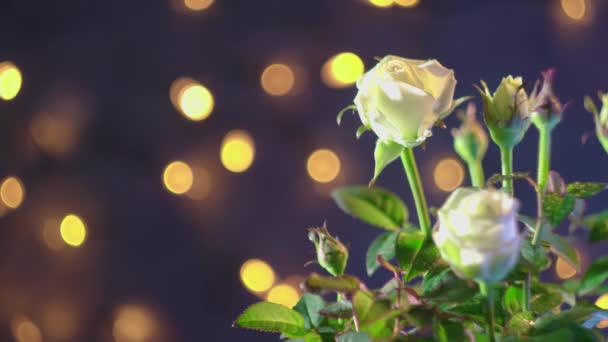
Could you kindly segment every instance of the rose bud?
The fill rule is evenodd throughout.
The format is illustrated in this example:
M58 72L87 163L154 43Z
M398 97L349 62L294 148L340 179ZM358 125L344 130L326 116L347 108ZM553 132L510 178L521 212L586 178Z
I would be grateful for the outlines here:
M555 69L550 69L542 73L543 82L539 92L538 89L538 81L536 84L530 96L530 117L533 123L538 127L546 125L551 129L561 121L564 108L559 100L553 91L553 80L555 76Z
M452 129L452 134L454 138L454 149L463 160L468 163L474 163L483 159L488 147L488 138L486 133L479 121L475 118L476 107L474 103L470 102L467 107L466 113L462 112L459 115L462 122L461 126L457 129Z
M585 108L594 115L594 119L596 128L596 135L601 144L608 154L608 94L603 93L599 92L599 97L602 103L601 109L599 112L594 102L589 96L585 96L584 102Z
M460 188L452 193L438 213L439 221L433 234L433 238L442 256L450 265L453 271L460 277L490 284L503 280L516 264L518 259L520 242L516 216L519 205L518 201L503 191L472 188Z
M490 131L491 138L499 147L511 149L521 141L530 124L529 115L529 104L528 97L523 87L523 82L521 77L516 77L508 76L503 79L494 94L492 95L489 90L486 83L482 81L483 90L478 88L483 100L483 114L484 120Z
M354 100L358 112L363 125L373 130L380 140L387 142L394 142L405 147L413 147L419 145L432 135L431 128L439 121L453 110L453 99L456 83L453 70L445 68L437 60L420 60L408 59L390 55L383 58L377 65L362 76L357 82L358 92Z
M313 242L316 248L317 260L320 265L328 272L334 276L338 276L343 274L348 260L348 250L338 239L330 235L325 224L320 228L311 228L309 231L309 240Z

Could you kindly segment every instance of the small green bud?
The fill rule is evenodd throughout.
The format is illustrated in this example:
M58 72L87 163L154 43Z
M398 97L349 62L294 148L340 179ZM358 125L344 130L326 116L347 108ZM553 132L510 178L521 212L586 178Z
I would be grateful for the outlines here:
M555 76L555 69L550 69L542 73L543 82L539 92L538 89L538 82L536 83L533 91L530 96L530 116L531 120L538 128L547 127L551 130L553 128L561 121L564 107L556 96L553 91L553 80Z
M334 276L338 276L343 275L348 259L348 250L337 238L330 235L325 224L320 228L311 228L309 231L309 238L315 245L318 263L328 272Z
M596 135L599 141L604 149L608 154L608 94L603 93L599 92L598 94L600 99L602 103L602 107L599 111L595 105L594 101L588 96L585 97L584 102L586 109L593 114L595 123L596 131Z
M529 115L529 102L528 97L523 87L523 81L521 77L516 77L508 76L503 79L494 94L491 94L486 83L482 81L483 89L478 88L483 100L483 114L484 120L489 129L491 138L498 146L511 149L521 141L530 124Z
M452 133L454 140L454 149L463 160L469 163L482 160L488 148L488 137L482 126L475 116L476 109L475 104L471 102L467 107L466 113L461 111L458 115L462 121L461 126L457 129L453 129Z

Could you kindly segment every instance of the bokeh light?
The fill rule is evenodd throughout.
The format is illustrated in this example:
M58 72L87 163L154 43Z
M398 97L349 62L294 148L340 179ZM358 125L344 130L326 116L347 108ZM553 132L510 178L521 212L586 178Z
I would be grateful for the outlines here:
M42 230L42 238L44 242L50 249L55 250L59 250L65 247L65 244L60 231L61 221L54 219L47 219L44 223Z
M73 308L65 303L54 303L47 306L43 312L42 325L44 333L53 340L62 341L67 341L72 340L78 329L77 322L77 315Z
M74 214L70 214L65 216L60 225L60 233L62 238L65 243L73 247L77 247L81 246L84 242L86 238L86 228L84 223L81 218Z
M584 18L587 9L586 0L561 0L561 6L564 13L570 18L574 20L580 20Z
M295 76L293 71L287 64L272 64L264 70L261 76L261 84L263 89L270 95L276 96L287 95L293 87L295 83Z
M240 273L240 277L243 284L247 289L253 292L262 292L266 291L272 287L275 281L275 273L270 265L262 260L258 259L249 259L241 266Z
M238 173L246 171L252 165L255 155L255 147L254 142L250 135L245 130L234 130L227 133L222 142L220 154L221 161L226 169L232 172Z
M11 329L16 342L42 342L42 334L40 330L35 323L28 319L24 317L18 317L13 319L11 323Z
M370 4L371 4L376 7L385 8L387 8L393 5L394 1L395 0L368 0Z
M171 84L170 91L170 99L176 109L189 119L195 121L200 121L206 118L212 113L214 106L214 99L212 93L205 87L193 79L191 78L179 78Z
M0 99L8 101L14 99L18 94L21 88L22 84L22 76L21 72L15 64L11 62L0 62Z
M191 187L185 194L192 199L197 200L202 200L208 197L211 192L212 186L212 180L211 175L207 169L202 167L196 167L192 169L193 173L193 182Z
M296 305L299 300L300 296L296 288L290 285L286 284L280 284L271 288L267 295L267 301L283 305L287 307L291 308Z
M184 5L189 9L195 11L199 11L204 10L210 7L214 2L214 0L184 0Z
M163 176L163 181L166 189L172 193L177 194L183 194L189 191L193 184L193 173L191 167L183 161L173 161L164 169Z
M22 203L24 199L25 195L25 190L23 184L20 179L14 176L10 176L3 180L0 186L0 198L3 204L7 207L13 209L18 208Z
M442 160L438 162L434 169L434 173L433 173L435 185L441 190L447 192L452 191L461 185L464 179L464 171L462 165L454 159L448 158Z
M330 182L336 178L340 171L341 165L339 158L334 152L328 149L320 149L313 152L309 157L307 161L307 171L310 177L317 182L324 183Z
M602 309L608 309L608 294L603 294L596 300L595 305L596 305ZM603 320L597 324L596 327L600 329L603 329L608 328L608 320Z
M67 115L52 115L48 113L42 113L33 117L30 127L30 133L33 140L40 149L54 156L59 157L67 155L75 146L78 138L80 125L77 121Z
M558 277L562 279L568 279L574 276L577 272L575 268L559 256L555 264L555 270Z
M394 0L394 3L402 7L413 7L418 5L419 4L419 0Z
M342 52L330 58L322 67L321 74L323 80L329 87L338 88L347 87L353 85L364 72L365 70L364 64L360 57L351 52Z
M142 307L133 305L125 305L117 310L112 331L116 342L144 342L153 340L158 333L157 320L150 311Z

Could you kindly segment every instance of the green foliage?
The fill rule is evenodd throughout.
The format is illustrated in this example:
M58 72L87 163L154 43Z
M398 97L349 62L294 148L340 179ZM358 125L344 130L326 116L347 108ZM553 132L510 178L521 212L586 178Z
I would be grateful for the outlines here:
M375 164L374 175L370 183L370 184L374 184L377 179L386 166L387 166L399 157L405 148L401 145L393 142L387 141L386 142L378 139L376 145L374 154Z
M377 256L382 256L383 259L389 261L395 257L396 251L396 245L397 239L400 233L398 232L385 232L377 237L371 244L368 249L366 257L366 268L368 276L372 276L375 272L380 266L377 259Z
M294 306L293 310L301 314L304 319L305 323L305 327L308 329L317 328L320 324L324 317L319 312L324 308L325 304L323 298L317 295L310 294L306 293L300 299L298 303Z
M309 331L305 326L305 319L297 312L282 305L268 302L260 302L249 307L235 320L234 326L267 332L281 333L287 336L294 337L298 337L305 336Z
M591 197L596 195L607 188L608 184L607 183L587 182L574 182L567 185L567 192L575 197L580 198L586 198Z
M597 214L586 216L583 221L583 225L590 230L589 241L592 242L596 242L603 241L608 239L608 209Z
M360 288L361 284L358 278L351 275L345 275L334 277L330 277L322 276L316 273L312 273L304 282L304 287L309 291L314 293L330 291L339 292L355 292Z
M602 284L608 279L608 255L600 258L593 262L584 275L579 286L578 290L581 295L585 295L589 293Z
M340 208L347 213L372 225L389 230L397 230L406 225L408 218L408 211L403 201L393 194L379 188L369 188L362 186L353 186L351 187L344 187L334 191L332 196Z
M432 240L427 237L422 233L418 231L412 232L401 232L397 240L396 251L396 255L400 265L405 273L405 281L409 281L429 270L440 258L438 250Z
M574 208L575 202L575 196L566 192L565 196L558 193L547 193L544 200L543 205L544 213L547 219L552 226L556 226L564 220L571 213Z

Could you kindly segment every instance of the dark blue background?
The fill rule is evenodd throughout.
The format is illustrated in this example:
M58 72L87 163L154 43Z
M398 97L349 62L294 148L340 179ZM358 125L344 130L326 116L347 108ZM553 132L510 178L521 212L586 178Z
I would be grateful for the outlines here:
M362 276L365 248L378 231L342 214L327 196L320 196L305 172L306 157L321 146L336 150L343 161L342 173L335 184L368 182L372 171L373 135L354 140L357 118L346 115L342 128L335 125L335 113L353 100L355 89L331 90L320 81L319 70L326 59L340 51L354 51L371 67L375 56L394 54L414 58L436 58L457 72L457 97L476 93L471 85L483 78L492 88L508 73L535 80L546 67L557 67L556 91L563 101L571 104L555 134L552 166L568 180L607 180L608 157L595 140L581 146L580 137L593 128L592 116L582 108L582 97L608 87L608 51L606 43L608 5L595 0L588 25L564 19L557 1L423 0L417 8L375 9L362 1L332 0L289 1L279 0L219 1L199 15L187 15L174 11L167 1L35 1L3 0L0 4L0 60L13 60L24 73L24 88L13 102L0 102L0 176L18 174L28 190L25 204L0 222L0 340L11 339L10 320L15 313L8 299L16 290L35 305L55 296L66 295L81 304L81 333L75 341L107 341L116 305L135 300L148 304L162 314L176 341L276 341L276 337L229 328L237 313L257 299L242 287L238 274L242 262L254 256L269 261L279 275L306 274L303 264L314 257L305 229L328 220L330 229L351 245L350 272ZM67 85L87 98L91 113L76 151L68 158L59 159L33 152L28 136L29 121L41 108L50 91ZM86 216L90 237L72 263L60 260L33 236L39 232L30 219L36 215L36 198L46 197ZM197 155L214 171L214 187L210 198L199 203L167 194L159 180L167 161ZM217 103L209 119L195 124L178 115L167 97L170 83L179 76L193 76L211 89ZM244 174L232 174L221 167L218 152L223 134L234 128L248 129L258 148L254 165ZM262 69L275 60L300 64L309 80L298 94L281 98L269 97L258 84ZM449 131L436 130L425 151L416 152L430 204L438 207L446 196L432 183L432 167L440 158L453 156ZM532 128L515 152L515 171L535 171L537 134ZM392 165L378 183L399 193L414 207L400 166ZM487 175L499 172L498 149L491 145L485 163ZM517 186L527 211L534 213L534 201L525 185ZM605 195L590 201L590 212L606 207ZM582 250L587 264L593 250L601 254L602 245ZM447 126L455 126L459 120L451 116ZM388 275L380 273L373 283Z

